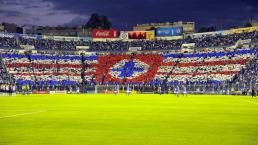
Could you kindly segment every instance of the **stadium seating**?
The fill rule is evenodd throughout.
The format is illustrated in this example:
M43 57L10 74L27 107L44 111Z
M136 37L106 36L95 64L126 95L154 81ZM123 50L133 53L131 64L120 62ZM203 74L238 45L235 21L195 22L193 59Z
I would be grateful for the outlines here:
M6 69L4 62L3 63L2 58L0 58L0 75L1 73L0 78L0 84L10 84L14 83L13 77L10 75L9 74L7 70Z
M257 57L258 49L256 44L257 40L257 32L247 32L238 34L207 36L198 38L175 40L155 40L151 41L147 40L126 42L121 41L109 42L68 41L58 41L43 39L38 39L19 37L15 38L9 37L0 38L0 47L5 49L1 54L0 68L1 72L0 83L13 83L14 81L21 86L29 83L33 89L43 90L46 89L64 89L67 87L77 88L84 84L96 85L111 84L132 84L137 85L142 84L149 85L176 84L180 83L197 84L203 83L208 84L219 84L223 83L240 84L249 84L243 87L251 87L258 82L257 73L258 68L257 61ZM89 46L89 49L97 53L91 54L84 55L79 53L75 54L76 46ZM143 51L135 53L126 51L117 53L116 51L128 50L129 47L142 47L143 50L170 50L168 51ZM194 43L198 47L190 51L183 51L180 46L185 43ZM247 40L248 38L253 43L243 46L230 47L235 44L240 40ZM34 46L37 51L17 50L22 45Z
M237 49L226 52L212 52L184 53L170 54L166 53L162 54L127 54L90 56L69 55L45 54L34 54L28 53L24 54L18 53L6 53L2 54L6 66L10 74L14 75L14 78L21 84L25 83L36 84L36 83L48 85L65 85L73 83L79 83L83 80L89 81L101 84L110 83L144 83L157 82L162 83L165 79L167 82L180 81L189 81L194 82L201 81L206 82L211 80L214 81L223 81L232 80L234 76L243 70L249 61L254 61L257 53L257 49ZM251 65L250 69L257 69L256 65ZM255 70L251 71L255 74Z
M244 40L251 39L254 43L258 38L258 32L247 32L245 33L239 33L235 34L221 35L217 34L217 35L208 36L197 38L188 38L176 40L150 40L132 41L128 42L120 41L100 42L82 41L81 40L75 41L63 41L59 40L57 41L50 39L39 39L31 38L17 37L13 36L14 38L5 37L1 38L0 36L0 47L18 48L22 46L26 46L28 45L33 47L39 50L45 49L52 50L76 50L76 46L85 46L89 47L88 51L127 51L131 47L141 47L142 50L177 50L181 48L182 44L195 43L195 46L199 48L217 47L234 45L239 40Z

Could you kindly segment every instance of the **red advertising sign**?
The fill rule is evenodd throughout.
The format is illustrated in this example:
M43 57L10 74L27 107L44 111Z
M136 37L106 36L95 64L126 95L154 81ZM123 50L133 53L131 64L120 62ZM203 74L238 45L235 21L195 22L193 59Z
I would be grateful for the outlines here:
M33 91L33 94L49 94L51 92L47 91Z
M142 31L132 31L134 32L129 32L128 35L129 39L146 39L146 32Z
M95 38L115 38L119 37L119 33L118 30L113 29L109 30L105 30L93 29L92 32L92 37Z

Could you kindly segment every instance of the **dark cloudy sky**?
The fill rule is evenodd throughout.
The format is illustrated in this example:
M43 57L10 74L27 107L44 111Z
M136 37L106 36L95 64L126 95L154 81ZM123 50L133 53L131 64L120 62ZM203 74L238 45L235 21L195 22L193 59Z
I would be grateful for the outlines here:
M196 21L197 27L214 25L225 28L235 25L239 26L244 24L251 18L258 20L258 0L0 0L0 22L8 22L20 24L25 24L48 25L54 26L59 25L77 25L85 23L92 13L97 13L107 15L113 23L113 27L121 29L131 29L133 25L140 23L176 21L182 20L185 21Z

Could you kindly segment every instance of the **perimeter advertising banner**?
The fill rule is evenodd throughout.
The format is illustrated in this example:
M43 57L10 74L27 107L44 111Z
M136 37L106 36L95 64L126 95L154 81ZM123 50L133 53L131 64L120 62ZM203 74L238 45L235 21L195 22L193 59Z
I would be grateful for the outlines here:
M142 50L142 48L140 47L129 47L129 51L133 52L137 52Z
M128 32L124 31L120 31L120 39L128 39Z
M95 38L118 38L119 37L119 33L118 30L113 29L109 30L103 30L97 29L93 29L92 32L92 37Z
M175 36L179 36L183 35L183 27L174 27L172 28L156 28L156 36L159 37L166 37Z
M30 35L24 34L20 34L19 37L21 37L25 39L42 39L42 35Z
M56 36L42 35L42 39L48 39L58 41L90 41L93 39L90 37L74 37L60 36Z
M146 34L146 40L155 40L155 32L153 31L147 31Z
M230 31L232 34L239 33L252 32L257 30L257 27L249 27L245 28L231 29Z
M20 45L21 48L26 50L30 50L35 49L35 46L31 45Z
M128 32L128 38L131 39L146 39L146 31L130 31L132 32Z
M4 33L0 33L0 37L3 38L14 38L14 34Z
M76 46L76 49L79 50L86 50L90 48L89 46Z

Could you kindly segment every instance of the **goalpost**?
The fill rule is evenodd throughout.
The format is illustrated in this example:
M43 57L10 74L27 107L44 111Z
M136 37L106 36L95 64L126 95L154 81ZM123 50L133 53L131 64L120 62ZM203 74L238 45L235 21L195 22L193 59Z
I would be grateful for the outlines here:
M118 94L119 92L119 85L96 85L95 88L95 94L114 94L115 90L116 90Z

